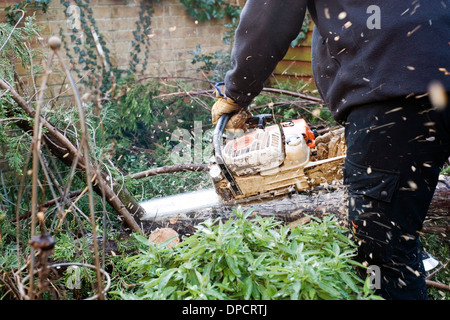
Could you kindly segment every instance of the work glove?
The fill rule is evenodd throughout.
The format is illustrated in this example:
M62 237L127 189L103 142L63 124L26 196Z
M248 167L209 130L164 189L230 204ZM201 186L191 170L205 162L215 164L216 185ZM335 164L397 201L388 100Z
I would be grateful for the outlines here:
M219 83L215 85L215 92L217 100L213 106L211 111L212 115L212 121L215 126L219 118L224 114L230 113L234 113L231 117L229 121L227 122L226 129L233 130L237 130L241 129L245 132L248 128L246 122L252 115L246 108L239 107L231 98L225 96L225 87L223 83Z

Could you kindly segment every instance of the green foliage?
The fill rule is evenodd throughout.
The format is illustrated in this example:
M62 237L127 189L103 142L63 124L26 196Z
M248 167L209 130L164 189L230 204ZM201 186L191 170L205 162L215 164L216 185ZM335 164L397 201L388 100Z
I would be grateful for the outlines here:
M0 43L3 48L0 52L0 75L4 80L12 81L14 76L14 67L10 58L15 57L20 64L24 67L31 65L31 59L36 58L40 53L34 50L29 50L27 46L40 31L42 27L35 25L35 16L29 16L24 19L24 26L14 28L10 24L4 23L0 23ZM40 66L39 69L31 70L34 72L38 72L43 69Z
M25 11L28 6L34 5L35 8L39 8L40 9L45 13L47 12L48 6L51 2L51 0L23 0L5 8L4 11L8 13L6 14L7 20L7 22L12 25L15 25L19 20L22 14L19 10L23 10Z
M239 6L232 5L226 0L180 0L180 2L186 6L186 10L191 17L201 22L214 19L220 19L228 16L232 18L238 18L241 10Z
M76 7L69 1L60 0L63 6L64 4L66 17L72 21L72 33L70 36L70 41L74 46L71 52L65 35L62 29L60 29L60 36L66 52L73 66L73 70L77 73L78 77L84 85L91 89L99 90L103 95L112 88L113 84L108 70L104 65L112 66L111 62L110 51L107 46L103 35L100 33L93 15L93 10L89 6L89 0L75 0ZM98 43L102 48L104 55L103 57L99 55L96 46L97 44L93 36L93 30L98 36ZM86 41L81 41L83 37ZM114 68L110 71L114 73ZM98 92L93 93L98 95Z
M231 50L219 50L215 52L207 54L202 53L201 50L200 44L198 44L195 51L188 52L193 56L192 64L200 63L201 64L197 71L202 71L209 75L211 81L218 82L223 81L228 70L232 69L231 54ZM232 44L235 32L238 25L240 13L240 8L235 6L234 5L236 11L232 14L230 14L232 22L225 25L226 29L225 34L223 38L223 42L228 45ZM301 30L296 38L291 43L292 47L298 46L307 38L307 34L311 23L311 20L308 14L306 14L302 24ZM215 1L185 0L179 0L186 5L192 2L198 2L207 3L211 6L222 4L223 1L219 1L216 4ZM203 15L198 12L200 9L192 7L186 10L195 18ZM224 16L220 16L221 19Z
M55 235L55 247L53 252L52 257L55 261L68 262L68 261L75 262L92 263L91 258L85 254L89 252L89 245L92 245L92 241L91 241L86 237L77 238L69 232L57 232Z
M141 69L142 74L145 70L149 60L150 40L149 36L151 32L151 17L153 13L153 3L161 0L145 1L140 2L141 11L139 13L139 19L136 23L136 28L133 32L134 39L131 44L130 56L128 69L123 70L114 65L112 54L106 43L105 38L97 26L97 22L94 16L89 0L75 0L76 8L73 10L73 3L65 0L60 0L65 7L65 15L74 22L71 29L70 42L73 46L73 50L69 48L69 41L61 28L60 35L67 55L73 65L73 69L77 74L82 83L92 90L95 95L100 94L107 98L111 97L114 93L114 88L116 84L123 77L137 72L138 65ZM99 54L97 44L102 48L103 55ZM94 30L98 37L98 42L94 39L93 32Z
M185 239L173 249L165 247L171 239L160 245L150 243L142 236L135 237L148 246L147 250L141 250L140 254L126 259L129 264L128 271L140 277L139 286L129 292L115 292L124 299L206 299L210 300L219 299L257 299L372 299L376 298L355 274L355 265L361 266L351 259L355 254L355 247L333 218L328 217L321 221L314 221L308 224L291 229L270 218L257 217L250 220L251 211L244 212L240 209L236 211L237 219L230 219L224 223L219 219L214 221L208 220L198 225L195 234Z
M429 233L421 236L421 243L425 251L429 253L441 263L434 269L428 271L428 275L434 272L439 268L443 268L433 276L430 280L439 282L444 284L448 284L450 280L450 271L448 267L442 266L449 263L450 249L450 239L448 238L448 234L442 233ZM430 299L435 300L450 300L450 292L429 286L427 292ZM448 224L444 222L440 224L445 227ZM440 225L439 221L437 221L436 226Z
M450 175L450 162L448 162L445 166L444 164L443 170L442 168L441 174L446 175Z
M167 158L166 149L170 140L172 133L178 129L192 130L194 126L194 121L210 124L210 113L201 107L194 101L189 98L175 95L164 99L157 98L163 91L159 82L151 82L142 84L133 82L131 77L123 85L127 92L117 100L110 101L105 104L98 118L103 124L104 134L111 143L118 143L114 147L115 157L125 156L134 149L146 150L151 164L158 165L169 165L171 160ZM175 88L169 88L169 93L178 90L180 85L187 92L190 88L178 81ZM124 164L127 171L125 162L119 160L119 164ZM205 98L204 103L209 100Z
M149 36L151 32L151 17L154 11L152 5L154 1L140 1L141 10L139 13L139 19L136 23L136 29L133 33L134 39L132 42L132 49L130 52L130 57L129 68L128 73L135 72L138 65L142 66L141 72L143 73L145 71L148 64L149 54L150 40ZM144 58L141 62L138 57L142 50L144 50ZM161 0L155 0L159 2Z
M0 42L3 48L0 52L0 77L11 84L15 84L15 62L19 62L23 67L34 66L30 71L31 75L41 71L42 67L31 64L31 60L41 56L40 52L28 49L29 44L36 35L40 32L41 28L34 23L34 16L25 17L24 26L15 28L11 25L6 23L0 24ZM26 121L31 123L32 121L13 101L10 92L2 92L0 94L0 126L0 157L8 160L10 167L17 173L22 171L24 160L24 156L29 149L29 144L31 140L29 134L17 130L17 121ZM28 90L24 91L24 98L28 99L35 93ZM14 119L8 119L12 110L15 115Z
M200 63L201 64L196 71L202 71L210 75L209 80L213 82L220 82L225 78L226 72L232 68L230 53L229 51L221 50L214 52L210 54L203 54L201 51L201 47L199 43L196 47L196 51L189 52L193 57L192 64Z
M200 106L196 101L184 96L175 95L164 98L158 98L163 92L170 93L181 89L188 91L192 89L189 85L179 82L175 82L163 88L161 83L154 81L147 83L136 83L133 77L129 77L121 85L124 93L119 99L109 101L102 107L101 112L97 114L95 108L88 108L88 120L96 138L93 143L99 147L95 149L97 159L110 159L116 168L120 168L120 172L114 172L117 179L122 180L122 174L135 173L157 167L176 164L172 156L175 148L183 143L187 147L191 157L189 163L203 163L204 158L193 159L194 147L198 147L202 151L208 147L209 141L205 131L212 128L209 111L202 108L203 104L211 105L213 100L208 98L202 99ZM129 191L140 200L148 199L157 196L195 190L209 183L205 173L187 172L168 175L160 175L137 181L130 179L124 180ZM196 142L195 132L200 130L201 140ZM176 135L179 131L183 135Z
M284 121L290 119L296 119L303 118L311 125L317 125L332 126L336 124L328 108L324 105L313 104L299 105L294 102L299 99L295 97L290 98L285 96L281 97L277 95L259 94L254 100L251 106L255 113L266 114L274 114L276 121ZM307 89L308 83L301 80L280 82L271 86L273 88L289 91L290 92L306 94L314 97L318 97L318 92ZM274 107L276 103L278 105Z
M24 156L29 149L31 138L29 134L27 133L20 134L20 132L14 133L5 132L1 135L4 139L0 139L0 143L4 143L4 149L7 150L3 153L0 153L1 156L8 160L8 164L16 173L21 172L24 165Z
M307 34L309 30L309 26L311 22L311 17L310 19L308 12L305 16L304 21L303 21L301 30L298 36L291 42L291 46L294 47L298 46L307 38Z
M18 258L17 247L15 242L16 238L16 230L15 226L10 220L6 211L2 211L2 197L0 194L0 275L3 281L0 281L0 300L13 298L8 286L8 275L12 275L19 267L24 264L24 256L29 254L29 248L25 248L20 254ZM19 232L21 236L27 231L25 230L20 230ZM18 263L18 259L21 259L20 263ZM12 276L10 280L15 280Z

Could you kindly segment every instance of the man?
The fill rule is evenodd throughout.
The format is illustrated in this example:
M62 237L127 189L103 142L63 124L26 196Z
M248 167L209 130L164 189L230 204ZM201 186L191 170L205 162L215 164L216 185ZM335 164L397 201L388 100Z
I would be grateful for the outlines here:
M358 255L362 261L380 268L381 286L377 293L387 299L427 299L426 288L418 232L421 228L434 192L440 170L450 155L450 108L446 96L450 89L450 13L450 0L417 1L291 0L248 0L242 12L232 52L233 69L225 77L226 97L218 99L212 110L213 124L224 113L234 113L228 127L242 127L249 114L247 108L254 97L258 95L277 64L284 56L292 40L298 35L307 8L315 24L312 49L313 76L320 93L336 120L345 126L347 149L344 179L349 189L349 224L358 245Z

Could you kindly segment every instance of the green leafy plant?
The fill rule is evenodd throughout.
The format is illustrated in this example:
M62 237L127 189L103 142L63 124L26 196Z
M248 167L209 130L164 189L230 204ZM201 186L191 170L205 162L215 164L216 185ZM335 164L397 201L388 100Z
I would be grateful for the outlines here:
M144 72L148 64L149 54L150 40L149 36L151 32L151 18L154 12L152 4L156 1L161 1L159 0L152 1L144 1L140 2L141 11L139 13L139 19L136 23L136 29L133 33L134 39L132 42L132 49L130 52L130 57L129 68L128 73L135 72L138 65L141 65L141 72ZM142 61L140 60L138 56L144 50L144 57Z
M229 4L229 1L223 0L180 0L180 2L186 6L186 10L191 17L201 22L204 21L223 18L226 16L233 18L238 18L241 10L239 6Z
M355 266L362 266L351 259L355 254L355 247L331 216L291 229L272 218L255 217L250 219L251 210L245 212L240 209L235 211L237 218L223 222L219 219L206 221L196 226L195 234L185 239L173 249L167 248L165 243L158 245L150 243L143 237L136 235L137 239L149 247L138 254L125 260L129 263L128 272L140 277L139 286L130 292L115 292L124 299L297 299L377 299L368 288L368 281L364 281L355 275Z

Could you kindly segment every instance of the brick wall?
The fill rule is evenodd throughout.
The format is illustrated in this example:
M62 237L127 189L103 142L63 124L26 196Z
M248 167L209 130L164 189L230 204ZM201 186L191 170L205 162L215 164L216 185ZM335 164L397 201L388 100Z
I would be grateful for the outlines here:
M162 0L153 4L154 12L151 18L151 34L150 57L145 73L151 76L189 76L200 77L195 71L197 67L191 64L193 56L187 52L194 51L199 43L203 53L213 52L222 49L228 49L222 40L225 31L224 24L229 21L217 20L202 22L197 22L186 13L184 5L178 0ZM136 29L136 23L139 19L140 7L140 1L149 1L147 0L91 0L90 5L100 33L104 35L113 63L120 68L124 69L128 67L132 45L134 38L133 33ZM35 11L37 24L44 27L42 34L44 43L51 35L60 35L60 28L66 36L69 44L72 32L68 24L68 19L64 12L66 8L61 4L60 0L53 0L45 14L40 10L27 9L27 15L31 15ZM4 8L18 1L7 1L0 1L0 21L6 22ZM63 79L62 75L53 74L48 83L56 87ZM39 42L33 46L43 46ZM71 0L71 4L76 5L75 1Z
M187 14L184 5L178 0L161 0L154 3L154 12L152 16L150 56L145 72L146 75L159 77L174 76L200 77L196 71L197 67L191 63L193 56L188 52L195 51L197 44L200 44L203 53L213 52L223 49L229 49L222 41L224 34L226 20L217 20L202 22L197 22ZM139 19L140 7L140 2L150 0L91 0L90 5L100 33L104 35L114 65L127 70L130 59L130 52L134 38L133 33L136 29L136 23ZM271 77L268 84L287 80L306 80L313 84L309 87L314 88L312 79L310 46L311 42L312 24L306 40L298 47L290 48L285 58L278 65L274 72L276 79ZM61 29L68 39L72 33L68 25L68 19L63 11L67 8L62 5L60 0L53 0L46 14L40 10L36 10L37 23L43 27L42 33L44 41L53 35L59 35ZM53 74L49 81L49 85L58 88L64 79L63 74ZM0 21L5 21L5 15L4 8L18 1L7 0L0 2ZM244 6L245 0L232 0L231 3ZM35 11L30 8L26 11L30 15ZM71 4L76 4L74 0L70 0ZM73 51L73 44L68 47ZM139 64L136 69L140 70ZM142 61L143 54L140 55Z

